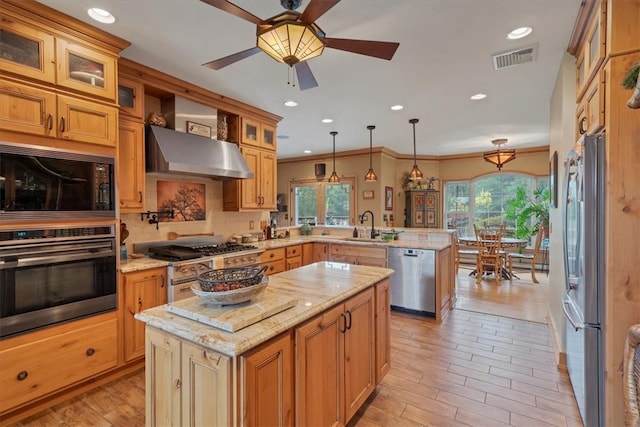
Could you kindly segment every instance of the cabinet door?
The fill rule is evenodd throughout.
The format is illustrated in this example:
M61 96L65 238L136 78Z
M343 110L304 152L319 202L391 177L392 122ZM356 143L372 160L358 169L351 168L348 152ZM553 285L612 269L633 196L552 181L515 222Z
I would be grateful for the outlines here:
M317 262L326 261L328 260L329 252L329 244L327 243L314 243L313 246L313 262Z
M69 42L62 39L56 39L56 47L57 69L56 79L58 85L110 100L116 101L117 89L116 85L117 67L116 58L81 45Z
M148 326L146 332L147 341L145 357L145 417L147 426L181 426L181 357L180 352L181 344L179 339Z
M241 208L247 209L248 208L259 208L260 204L259 193L260 171L259 167L260 163L260 151L250 148L243 147L241 150L244 158L246 161L250 169L254 174L254 178L250 179L243 179L241 183L241 195L242 199Z
M581 102L577 104L576 115L576 135L575 140L577 141L580 136L586 133L587 129L587 118L585 108L585 102Z
M66 96L58 95L58 137L69 140L84 142L108 146L115 147L118 133L117 108L104 105Z
M594 134L601 130L605 124L605 97L604 95L605 73L603 69L594 79L584 95L584 100L587 128L586 130L588 134Z
M307 322L296 329L295 343L296 347L296 425L303 426L333 426L344 425L343 401L344 343L345 316L343 314L343 304L331 309Z
M55 136L56 95L48 91L5 80L0 80L0 124L3 130L22 132L42 136Z
M120 76L118 84L118 103L120 108L120 112L129 116L142 119L144 114L144 87L142 83Z
M347 330L344 336L345 340L344 349L344 368L345 376L344 391L345 417L342 421L345 425L373 391L375 387L375 351L374 294L373 287L348 300L344 306L347 319Z
M376 384L379 384L384 377L389 372L390 366L390 282L388 278L375 285L375 325L376 329L375 333L376 341L375 345L376 357L376 361L375 365L376 371Z
M286 259L286 270L290 270L301 267L302 265L302 256L297 256L299 257L290 258Z
M264 124L262 124L260 129L261 131L261 146L264 148L275 152L277 147L276 131L275 127Z
M0 38L2 42L2 53L0 57L0 71L12 73L22 77L27 77L51 83L55 83L55 41L52 35L19 22L13 21L8 17L4 17L0 25Z
M261 201L260 205L261 209L272 210L277 210L277 159L275 153L267 152L262 152L260 162L260 193Z
M302 265L306 265L310 264L314 262L313 257L313 250L314 244L312 243L304 243L302 246Z
M142 356L145 354L145 323L135 320L134 315L146 309L151 308L166 303L167 295L164 270L159 270L155 269L129 273L122 275L122 280L125 297L125 307L124 318L125 340L124 344L125 356L125 360L129 361Z
M290 426L294 424L293 404L294 400L293 387L293 338L291 333L287 332L252 351L242 356L242 367L244 371L244 410L240 412L245 415L240 424L248 427L257 426Z
M267 269L264 274L268 276L274 274L279 273L286 270L286 262L283 258L279 260L262 263L261 266L267 266Z
M261 137L260 130L260 123L254 120L246 118L242 118L242 128L241 143L251 145L258 147L261 145L260 138Z
M121 213L138 212L142 212L144 208L145 180L144 137L144 124L128 120L121 119L119 125L118 158L118 194Z
M182 376L182 423L174 425L193 426L230 426L230 399L231 394L230 373L230 358L205 348L183 341L181 354L182 360L181 372Z

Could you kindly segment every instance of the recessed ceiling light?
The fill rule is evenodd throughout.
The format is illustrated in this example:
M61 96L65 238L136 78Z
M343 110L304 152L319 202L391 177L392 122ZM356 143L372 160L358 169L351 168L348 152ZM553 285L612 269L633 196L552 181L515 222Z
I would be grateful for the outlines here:
M322 123L332 123L333 121L333 119L325 118L326 119L322 119Z
M109 12L103 9L97 8L91 8L87 10L88 15L93 19L101 23L110 24L115 22L115 17Z
M394 105L390 107L391 110L396 111L402 110L404 107L401 105Z
M309 150L304 150L303 152L306 154L309 154L313 151Z
M508 34L507 38L512 40L517 39L523 38L527 36L532 33L532 28L530 27L521 27L516 29L515 29Z
M478 93L478 94L473 95L469 98L472 100L480 100L486 98L487 95L482 93Z
M284 105L288 107L294 107L298 105L299 104L295 101L292 100L288 100L284 102Z

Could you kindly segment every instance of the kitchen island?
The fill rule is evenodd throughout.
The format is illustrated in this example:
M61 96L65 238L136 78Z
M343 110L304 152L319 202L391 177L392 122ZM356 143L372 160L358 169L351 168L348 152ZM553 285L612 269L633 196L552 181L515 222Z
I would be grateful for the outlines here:
M233 320L233 311L242 307L208 308L194 298L150 309L136 315L137 319L146 323L146 425L323 425L346 424L373 391L389 368L389 277L394 271L389 269L330 262L320 262L270 276L268 290L272 301L294 301L294 305L286 304L284 310L233 332L211 326L212 322ZM193 306L192 315L185 311Z

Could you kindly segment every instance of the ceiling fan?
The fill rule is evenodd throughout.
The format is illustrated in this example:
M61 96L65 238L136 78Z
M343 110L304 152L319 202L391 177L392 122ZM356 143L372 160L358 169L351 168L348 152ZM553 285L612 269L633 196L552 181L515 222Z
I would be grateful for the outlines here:
M325 47L390 60L398 49L400 43L349 39L329 38L314 22L341 0L310 0L303 13L294 11L301 5L301 0L279 0L286 11L267 20L263 20L227 0L200 0L205 3L246 20L256 25L257 46L204 64L203 66L216 70L220 69L262 51L266 53L276 60L293 67L297 75L300 89L304 90L319 86L306 61L322 54Z

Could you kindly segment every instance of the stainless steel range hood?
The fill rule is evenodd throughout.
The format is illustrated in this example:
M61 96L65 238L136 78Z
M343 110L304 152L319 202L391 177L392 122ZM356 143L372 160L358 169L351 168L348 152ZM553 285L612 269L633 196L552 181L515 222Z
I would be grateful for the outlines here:
M146 126L146 166L147 172L191 174L208 176L214 178L254 178L254 174L249 168L238 148L235 144L154 126Z

